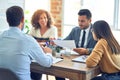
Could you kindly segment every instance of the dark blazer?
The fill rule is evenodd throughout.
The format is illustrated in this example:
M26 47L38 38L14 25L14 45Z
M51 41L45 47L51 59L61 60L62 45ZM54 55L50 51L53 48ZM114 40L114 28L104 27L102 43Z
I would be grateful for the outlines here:
M76 27L74 28L73 28L69 35L64 39L67 40L75 40L76 47L78 48L79 46L78 47L80 36L81 31L80 27ZM87 44L86 48L89 49L90 53L91 52L95 45L97 41L94 40L92 35L91 28L93 27L90 27L90 29L87 40Z

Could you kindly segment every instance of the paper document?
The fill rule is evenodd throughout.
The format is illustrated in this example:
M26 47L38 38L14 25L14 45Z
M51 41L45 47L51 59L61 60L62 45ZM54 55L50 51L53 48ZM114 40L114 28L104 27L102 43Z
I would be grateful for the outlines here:
M58 58L53 57L53 64L54 64L63 60L64 59Z
M64 59L58 58L53 57L53 64L54 64L63 60ZM32 60L32 62L36 62L36 60Z
M83 55L81 56L80 56L76 58L72 59L72 61L81 62L85 63L88 56L89 55Z
M75 43L75 41L73 40L53 40L55 44L61 47L66 48L67 48L71 49L76 48Z

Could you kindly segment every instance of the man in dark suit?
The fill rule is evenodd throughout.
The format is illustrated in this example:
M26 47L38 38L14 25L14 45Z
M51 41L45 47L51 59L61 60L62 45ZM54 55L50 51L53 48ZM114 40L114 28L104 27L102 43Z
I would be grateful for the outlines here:
M75 40L75 43L77 48L74 49L74 51L78 52L80 54L89 54L92 50L94 47L96 43L96 42L93 38L91 30L92 28L91 19L92 15L90 11L87 9L81 9L78 13L78 20L79 26L76 27L72 29L72 30L69 35L64 39L67 40ZM85 37L83 47L82 45L83 41L82 43L83 34L84 34L83 32L85 31L85 33L84 37Z
M87 9L81 9L78 13L78 22L79 26L76 27L72 29L72 30L69 35L64 39L67 40L75 40L75 43L77 48L72 49L77 52L81 55L84 54L90 54L96 43L96 42L93 38L91 30L92 28L91 19L92 15L90 11ZM56 80L64 80L66 79L62 78L56 77Z

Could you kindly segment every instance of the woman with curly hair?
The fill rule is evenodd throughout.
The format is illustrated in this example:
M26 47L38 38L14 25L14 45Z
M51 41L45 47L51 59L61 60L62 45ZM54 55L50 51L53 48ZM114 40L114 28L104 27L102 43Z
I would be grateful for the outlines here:
M57 38L57 33L58 35L57 30L58 29L54 26L53 25L53 20L50 14L45 10L40 9L40 10L35 11L32 17L31 23L33 27L32 28L30 32L30 36L31 35L35 37L42 38Z

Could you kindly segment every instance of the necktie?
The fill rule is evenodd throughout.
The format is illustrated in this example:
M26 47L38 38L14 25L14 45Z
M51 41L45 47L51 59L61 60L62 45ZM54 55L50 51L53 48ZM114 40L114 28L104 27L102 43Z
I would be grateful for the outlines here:
M86 33L84 29L83 34L81 43L81 47L85 46L84 45L85 39L85 35Z

